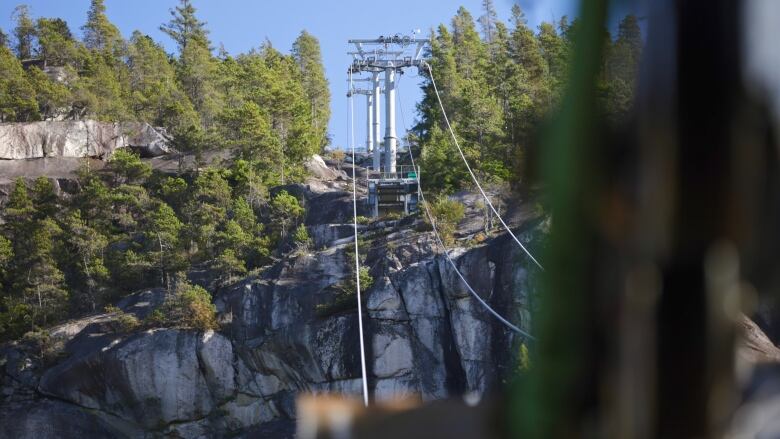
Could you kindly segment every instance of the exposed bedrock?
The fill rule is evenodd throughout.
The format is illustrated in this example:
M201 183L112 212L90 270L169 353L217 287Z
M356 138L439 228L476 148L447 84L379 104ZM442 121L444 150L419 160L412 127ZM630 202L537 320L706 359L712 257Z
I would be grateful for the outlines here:
M106 157L119 148L130 147L139 150L143 156L161 156L169 151L168 140L165 135L148 124L135 122L121 123L112 123L89 120L82 121L45 121L25 123L0 123L0 159L28 159L50 157Z

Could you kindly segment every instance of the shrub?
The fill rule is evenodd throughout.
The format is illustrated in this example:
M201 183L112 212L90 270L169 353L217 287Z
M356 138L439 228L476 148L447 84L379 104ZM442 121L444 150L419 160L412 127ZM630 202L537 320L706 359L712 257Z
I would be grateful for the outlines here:
M25 333L22 340L36 350L39 357L44 363L52 363L64 353L64 342L51 337L51 334L46 330L41 329Z
M306 227L302 224L295 229L293 235L293 239L296 244L301 248L308 248L311 244L311 240Z
M337 166L340 171L341 167L341 166L346 156L345 152L343 150L339 149L334 149L330 154L331 158L335 161L337 162Z
M108 305L104 308L104 312L110 314L114 314L114 319L112 322L112 328L115 332L124 333L130 332L138 328L141 324L138 318L134 315L123 311L117 307L112 305Z
M357 216L357 223L362 225L366 225L370 223L371 221L371 219L365 216L359 215L361 216Z
M429 204L429 208L434 219L438 230L444 244L448 246L454 244L454 233L458 224L463 218L465 214L465 206L456 200L452 200L446 197L439 197L434 202Z
M337 287L339 292L331 303L316 305L315 310L316 314L321 317L327 317L338 313L355 309L357 294L357 285L353 276L344 284ZM361 292L365 293L373 284L373 277L370 275L367 267L361 267L359 273ZM363 298L367 297L363 294Z
M220 285L224 286L228 284L237 276L246 274L247 270L245 263L237 257L235 251L229 247L223 251L211 264L213 270L221 274L220 279Z
M155 326L194 329L204 331L217 328L216 307L211 301L211 296L204 288L184 282L178 285L174 294L168 297L160 309L154 311L148 318L148 323Z
M33 310L31 306L20 302L9 300L7 297L1 304L7 309L0 313L0 341L17 338L24 334L31 326L33 321Z
M391 211L384 214L383 219L388 221L397 220L401 219L403 216L403 212Z

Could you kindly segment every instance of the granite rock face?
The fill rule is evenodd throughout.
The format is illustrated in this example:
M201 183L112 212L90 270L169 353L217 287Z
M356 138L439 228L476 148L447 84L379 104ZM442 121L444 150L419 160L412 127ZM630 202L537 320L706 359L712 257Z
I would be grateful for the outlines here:
M17 159L29 159L49 157L106 157L119 148L131 147L137 149L145 156L161 156L169 151L169 142L166 136L146 123L108 123L91 120L81 121L46 121L26 123L0 123L0 159L10 160Z
M308 212L306 222L319 242L315 251L296 250L260 274L213 292L221 328L218 332L160 328L126 333L116 332L112 314L98 314L51 328L49 332L63 345L63 352L53 360L43 361L22 341L0 347L0 423L13 427L0 429L0 437L185 437L291 437L294 432L296 396L302 392L360 394L362 385L356 300L348 291L354 259L351 225L339 219L351 217L351 207L342 191L320 194L304 193ZM365 342L370 397L380 400L406 395L431 400L464 394L486 392L513 371L522 338L494 319L472 298L441 253L437 252L431 232L420 231L420 219L409 218L398 221L377 222L361 227L360 234L368 245L360 249L374 282L363 291ZM500 235L472 248L452 250L454 261L475 290L500 313L523 328L529 329L533 277L539 274L507 235ZM117 306L141 319L165 301L166 291L158 289L139 292L122 300ZM547 222L531 221L521 228L520 239L538 247Z

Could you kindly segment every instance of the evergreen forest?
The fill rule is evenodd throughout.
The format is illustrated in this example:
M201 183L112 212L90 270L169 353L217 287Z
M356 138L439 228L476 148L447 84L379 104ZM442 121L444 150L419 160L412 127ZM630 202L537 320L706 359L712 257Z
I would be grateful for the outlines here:
M288 52L282 52L267 41L247 53L231 54L211 41L208 27L190 0L181 0L159 27L175 44L175 53L167 53L161 43L137 31L126 38L107 17L104 0L92 0L80 40L66 22L58 18L35 18L25 5L14 11L15 28L0 32L0 122L29 122L43 120L96 120L110 122L142 121L166 130L176 150L194 159L195 166L183 167L175 174L159 172L132 151L116 150L98 170L86 158L78 173L76 193L60 197L50 179L17 180L0 212L0 339L9 339L68 318L105 309L129 293L152 287L175 289L183 285L194 301L204 296L186 283L187 274L195 269L216 272L222 285L265 267L281 254L308 244L302 200L278 187L303 181L307 177L303 163L314 154L325 153L330 146L331 97L317 38L303 30ZM566 81L569 52L578 30L578 21L565 19L531 28L518 5L504 23L488 0L477 19L461 7L450 23L431 30L430 64L445 107L466 154L481 179L520 188L529 183L539 132L560 101ZM445 194L468 188L469 177L453 147L429 78L424 83L415 125L408 137L420 159L425 190ZM642 40L638 19L629 15L620 22L617 36L603 30L608 49L602 63L599 96L609 121L624 121L632 104ZM227 159L205 166L204 156L218 152ZM59 80L43 72L42 66L59 68Z

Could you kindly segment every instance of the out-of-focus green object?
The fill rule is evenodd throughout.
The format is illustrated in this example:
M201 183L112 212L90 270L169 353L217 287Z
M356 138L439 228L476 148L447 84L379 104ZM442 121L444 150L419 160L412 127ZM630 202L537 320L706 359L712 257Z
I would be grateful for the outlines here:
M542 167L549 194L549 205L553 219L549 247L544 259L545 269L535 329L539 340L531 346L535 365L524 381L516 387L510 417L515 435L524 438L556 438L577 437L581 433L582 411L587 405L590 356L597 355L590 343L588 326L593 324L587 310L590 306L586 280L593 262L587 258L588 239L593 235L588 223L580 219L590 216L599 165L599 116L596 86L601 67L604 42L603 32L607 9L607 0L582 0L575 38L568 83L560 111L549 130L549 135L543 145Z

